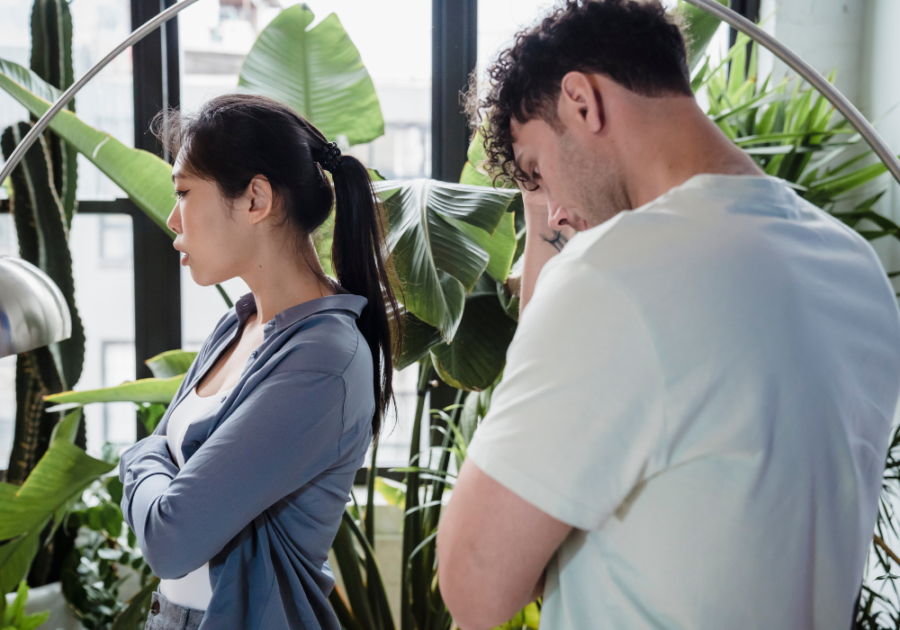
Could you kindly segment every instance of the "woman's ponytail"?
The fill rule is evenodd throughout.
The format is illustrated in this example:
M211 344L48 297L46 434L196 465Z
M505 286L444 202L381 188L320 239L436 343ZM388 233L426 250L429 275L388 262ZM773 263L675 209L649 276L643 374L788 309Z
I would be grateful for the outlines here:
M333 142L322 148L318 161L323 167L331 171L335 195L335 220L332 251L332 264L340 285L350 292L367 298L368 303L358 321L358 327L368 343L373 357L376 410L373 420L373 434L377 440L385 411L393 398L392 385L393 360L400 348L399 307L390 283L383 222L380 207L376 200L369 172L362 163L353 156L341 155Z

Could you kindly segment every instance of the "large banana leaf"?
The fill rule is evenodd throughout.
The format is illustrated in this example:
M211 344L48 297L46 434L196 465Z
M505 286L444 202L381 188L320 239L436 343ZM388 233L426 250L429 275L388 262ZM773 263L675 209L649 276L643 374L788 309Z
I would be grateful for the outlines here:
M180 375L165 379L149 378L125 383L113 387L91 390L66 392L46 397L47 402L59 404L71 403L86 404L100 402L118 402L153 403L170 404L176 393L185 375Z
M375 185L383 200L389 228L387 240L402 287L401 298L406 308L422 321L438 329L445 340L452 340L461 319L466 296L494 257L510 261L515 250L515 238L509 239L505 229L499 229L512 202L518 195L517 191L447 183L430 180L418 180L380 182ZM473 228L486 233L476 237Z
M269 96L292 107L316 126L332 141L343 134L351 145L370 141L384 134L384 122L375 88L357 50L335 14L331 14L313 28L307 30L315 17L305 4L298 4L284 10L265 28L246 57L239 76L239 86L253 92Z
M175 237L164 224L174 204L173 191L171 180L171 166L160 158L146 151L127 147L109 134L97 130L81 121L74 113L62 109L50 123L50 128L81 153L123 190L141 210L170 235ZM60 95L60 91L45 82L32 71L7 60L0 59L0 87L36 116L41 116Z
M156 379L165 379L174 377L184 375L192 364L198 353L181 350L174 350L161 353L145 361Z
M516 331L516 322L506 314L497 293L496 284L483 276L475 290L466 300L463 318L455 336L451 342L433 346L430 350L435 369L444 381L456 388L480 391L489 388L499 376L505 365L506 351Z
M95 459L89 456L68 439L75 432L70 428L58 432L50 447L26 480L21 486L0 482L0 513L3 517L0 521L0 540L14 538L41 528L55 514L57 522L63 510L70 501L81 496L81 492L96 478L111 471L117 464ZM69 416L64 422L73 425L80 420L80 412Z
M401 370L415 363L428 354L429 349L443 341L439 330L421 321L408 311L404 317L402 349L401 355L395 360L395 368Z

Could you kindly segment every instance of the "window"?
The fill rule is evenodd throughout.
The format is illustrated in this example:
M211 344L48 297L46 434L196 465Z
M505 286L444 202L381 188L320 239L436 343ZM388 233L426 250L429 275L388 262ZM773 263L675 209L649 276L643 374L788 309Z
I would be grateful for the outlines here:
M70 237L76 293L76 305L85 328L86 342L84 369L76 388L82 390L113 386L135 378L133 269L130 264L132 243L131 218L126 215L103 215L82 213L75 216ZM93 404L85 407L88 452L98 457L106 440L120 444L134 441L136 417L131 403ZM120 264L112 264L107 255L119 257Z
M108 442L120 447L134 443L136 435L134 403L122 402L91 406L86 409L89 450L96 451ZM135 352L133 341L102 341L101 371L102 385L108 387L120 385L124 380L134 380L135 362Z
M104 264L131 264L133 255L132 229L131 218L124 215L100 215L99 220L100 235L99 239L100 251L100 258Z

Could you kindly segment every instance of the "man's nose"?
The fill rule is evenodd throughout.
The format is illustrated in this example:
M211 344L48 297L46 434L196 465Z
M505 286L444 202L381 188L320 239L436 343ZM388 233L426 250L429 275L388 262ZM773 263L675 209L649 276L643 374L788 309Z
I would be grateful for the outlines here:
M555 230L559 230L564 226L569 225L569 216L566 208L560 205L548 202L549 210L548 224L551 229Z

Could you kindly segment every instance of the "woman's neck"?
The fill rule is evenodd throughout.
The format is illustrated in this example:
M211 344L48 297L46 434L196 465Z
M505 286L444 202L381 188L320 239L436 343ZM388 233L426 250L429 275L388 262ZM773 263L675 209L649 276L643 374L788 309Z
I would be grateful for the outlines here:
M310 241L309 247L304 247L302 256L296 255L292 248L272 248L264 250L254 261L252 267L240 276L247 284L254 296L257 312L256 324L261 325L272 319L277 314L295 305L335 293L316 256L315 251Z

